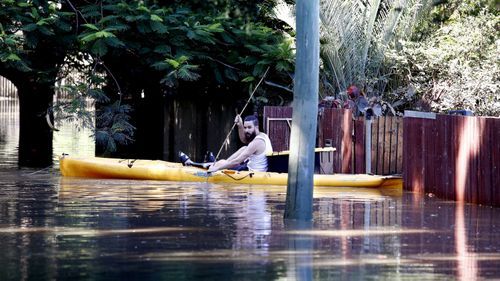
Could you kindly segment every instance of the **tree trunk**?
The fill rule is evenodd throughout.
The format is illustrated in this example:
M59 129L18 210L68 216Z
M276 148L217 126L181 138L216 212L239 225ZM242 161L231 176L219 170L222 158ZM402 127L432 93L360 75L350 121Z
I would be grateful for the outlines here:
M54 90L52 85L46 84L29 84L25 85L18 85L20 116L19 146L18 157L18 162L19 166L36 167L46 167L52 165L52 158L53 148L52 143L53 137L53 133L46 120L46 113L48 108L52 106Z

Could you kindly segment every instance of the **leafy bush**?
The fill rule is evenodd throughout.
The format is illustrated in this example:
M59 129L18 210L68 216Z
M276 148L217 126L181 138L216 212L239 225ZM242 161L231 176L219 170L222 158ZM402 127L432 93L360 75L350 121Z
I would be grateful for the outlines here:
M453 13L434 31L429 25L426 31L420 31L426 34L421 41L400 41L396 48L390 49L386 54L386 65L391 65L393 85L398 86L390 93L399 99L398 105L399 109L406 108L444 112L455 109L466 109L474 111L478 115L500 115L500 93L499 89L500 75L499 61L500 53L500 41L499 36L500 17L485 6L478 8L481 1L465 1L468 3L458 3Z

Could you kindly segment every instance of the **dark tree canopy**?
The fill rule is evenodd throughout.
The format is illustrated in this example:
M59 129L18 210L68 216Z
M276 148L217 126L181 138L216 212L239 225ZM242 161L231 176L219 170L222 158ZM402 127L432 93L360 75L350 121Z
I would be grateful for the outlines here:
M257 80L269 66L272 80L279 83L291 83L289 73L293 68L293 58L292 41L286 37L282 31L273 29L269 13L275 5L275 1L198 0L184 1L177 0L165 1L124 1L106 0L93 2L77 0L55 1L23 1L7 0L0 3L0 75L7 77L17 85L23 85L28 80L34 88L39 82L51 85L48 95L53 95L55 82L73 70L83 73L83 77L65 88L73 93L73 99L92 97L99 101L109 103L123 113L128 111L121 107L123 97L134 96L147 89L153 94L168 93L175 94L180 84L198 88L195 92L212 94L223 85L225 89L246 89ZM79 103L58 104L55 109L66 111L70 115L84 116L83 111L77 108ZM235 94L228 90L221 94ZM239 94L247 92L240 90Z

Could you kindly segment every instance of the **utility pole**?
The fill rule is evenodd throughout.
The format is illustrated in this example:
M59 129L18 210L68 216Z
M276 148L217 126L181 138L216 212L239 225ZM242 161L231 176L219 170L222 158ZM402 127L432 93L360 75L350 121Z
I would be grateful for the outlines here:
M314 150L316 143L317 117L318 107L319 63L319 0L296 0L296 23L297 28L296 43L296 67L295 72L293 110L290 149L286 203L284 218L298 220L312 220L313 183L314 171Z

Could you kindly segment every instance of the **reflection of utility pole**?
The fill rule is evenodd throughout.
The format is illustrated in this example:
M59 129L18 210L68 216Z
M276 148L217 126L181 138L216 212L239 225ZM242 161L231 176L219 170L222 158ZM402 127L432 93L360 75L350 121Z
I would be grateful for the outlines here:
M291 133L288 182L285 213L285 219L293 219L310 220L312 216L312 206L314 167L314 152L316 137L318 102L319 66L319 0L296 0L296 16L297 28L296 43L297 47L296 56L296 65L294 87L293 116Z
M287 231L287 244L289 252L292 253L289 257L287 268L287 277L294 280L313 280L313 269L314 237L307 232L313 230L312 221L296 220L289 220L285 222L285 228Z

